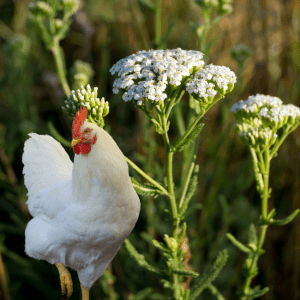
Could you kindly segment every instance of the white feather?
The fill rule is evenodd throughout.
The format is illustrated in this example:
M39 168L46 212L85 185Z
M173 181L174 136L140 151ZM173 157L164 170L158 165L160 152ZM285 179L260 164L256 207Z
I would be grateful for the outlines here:
M82 129L89 127L96 131L97 141L92 147L90 153L75 155L74 166L65 151L59 143L49 136L30 134L31 138L25 142L23 158L25 179L25 184L28 189L28 205L30 213L35 217L28 223L25 233L25 250L28 255L37 259L43 259L53 264L59 262L78 271L79 279L83 287L90 288L93 284L103 273L117 252L123 242L135 226L140 210L140 201L133 187L129 176L127 163L121 151L110 135L100 128L90 123L85 122Z

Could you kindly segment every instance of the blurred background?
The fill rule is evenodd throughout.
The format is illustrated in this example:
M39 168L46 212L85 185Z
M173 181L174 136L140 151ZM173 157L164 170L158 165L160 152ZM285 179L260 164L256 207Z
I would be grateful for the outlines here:
M239 78L233 91L211 108L203 120L205 125L201 133L197 161L200 166L198 188L187 217L188 235L183 246L186 252L186 268L203 273L221 249L228 248L229 260L214 284L226 299L236 299L242 282L242 268L246 255L232 246L225 236L228 231L247 244L249 223L257 224L260 211L260 200L256 188L250 152L234 132L235 119L229 108L236 102L258 93L279 97L284 104L291 103L300 107L300 2L296 0L240 0L233 3L233 12L223 18L208 31L207 43L212 45L205 55L206 62L229 67ZM27 191L24 185L22 157L24 143L31 131L41 134L53 134L54 129L67 140L71 140L71 121L61 109L65 96L57 76L53 58L28 21L28 0L0 0L0 284L0 299L60 299L60 285L58 272L55 266L28 257L24 252L25 226L31 218L26 205ZM79 10L74 16L68 35L61 43L64 52L70 83L75 60L79 60L91 64L93 70L91 86L99 86L99 95L109 101L110 113L105 119L106 127L124 153L145 171L153 176L157 174L165 160L162 139L153 128L145 133L144 126L145 119L141 111L112 93L113 76L108 72L111 66L119 60L137 51L155 49L154 15L151 9L151 1L125 0L87 0L81 2ZM300 299L300 216L284 227L269 227L264 247L266 252L258 262L260 273L252 283L270 287L270 291L260 299L266 300L279 299ZM127 251L123 245L108 270L90 291L90 299L155 299L155 295L164 291L157 279L146 271L140 270L128 256ZM300 141L298 128L287 139L279 149L278 156L272 161L270 183L272 194L269 200L269 211L276 206L277 218L283 218L300 206L299 157ZM203 23L201 8L191 0L161 0L163 38L158 48L200 50L200 45L197 36L197 26ZM139 252L145 254L146 259L157 265L160 260L160 255L149 241L153 238L161 240L169 225L165 220L164 209L168 207L167 201L141 196L142 208L139 220L129 238ZM71 299L80 299L80 287L76 272L71 271L74 283L74 293ZM171 140L179 134L175 124L170 131ZM217 299L211 293L205 292L199 299ZM65 148L73 161L74 155L71 148ZM175 181L179 183L180 177L175 166ZM187 288L192 284L188 278L183 284ZM149 136L154 137L155 145L149 144ZM174 157L177 165L181 164L181 158ZM182 101L189 102L186 94ZM130 176L138 176L133 171Z

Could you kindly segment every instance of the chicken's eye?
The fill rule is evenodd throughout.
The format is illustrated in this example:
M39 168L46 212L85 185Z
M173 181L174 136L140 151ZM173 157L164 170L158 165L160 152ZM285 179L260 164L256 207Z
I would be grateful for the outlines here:
M83 131L85 132L83 133L88 133L89 131L89 129L87 129Z

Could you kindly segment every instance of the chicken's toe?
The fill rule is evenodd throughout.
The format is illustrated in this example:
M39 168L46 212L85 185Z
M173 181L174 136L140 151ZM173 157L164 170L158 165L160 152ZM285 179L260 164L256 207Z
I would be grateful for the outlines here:
M65 268L63 264L59 263L58 263L56 264L55 264L58 269L60 278L62 293L63 295L66 294L66 288L67 290L67 296L68 298L72 295L73 291L73 284L71 275L67 269Z
M87 289L81 285L82 295L82 300L89 300L89 289Z

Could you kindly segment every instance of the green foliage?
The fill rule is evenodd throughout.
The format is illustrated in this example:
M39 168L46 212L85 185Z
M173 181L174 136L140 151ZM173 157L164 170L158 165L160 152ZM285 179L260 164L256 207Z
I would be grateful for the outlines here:
M196 190L198 182L198 177L199 167L200 166L196 165L193 171L193 173L189 189L189 191L186 196L180 208L179 215L182 220L183 218L183 217L188 207L188 205L190 201Z
M153 240L152 242L155 247L163 251L163 252L167 252L169 251L168 249L163 243L156 240Z
M178 243L180 244L182 240L186 233L187 226L186 222L183 222L181 231L178 237Z
M80 89L82 85L83 86L87 86L94 75L94 72L91 65L89 63L81 61L82 60L76 60L73 65L70 71L70 74L72 78L72 89L75 90Z
M214 281L226 263L226 262L228 258L227 250L222 250L224 251L220 252L213 265L210 269L195 281L193 286L191 289L190 293L189 300L192 300L199 296L203 291L205 289Z
M229 240L238 248L242 251L247 253L251 252L251 250L240 242L232 235L229 233L226 234L226 235Z
M251 290L244 296L246 296L246 300L251 300L262 296L268 292L270 288L266 287L262 289L261 289L259 285L257 287L256 285L253 289L249 289Z
M249 242L248 246L253 249L255 249L258 241L257 236L256 228L254 224L250 224L249 229Z
M245 62L252 54L252 50L247 46L243 44L237 44L239 45L234 45L231 50L231 56L239 65L242 68Z
M157 270L146 261L144 255L138 253L137 251L128 239L127 238L124 242L125 245L130 255L135 261L139 266L153 273L157 273L155 274L161 273Z
M171 151L173 152L177 151L180 152L182 151L192 143L193 143L198 135L201 131L204 125L204 123L199 123L201 124L198 124L190 131L188 135L183 138L179 138L175 143L174 146Z
M285 225L293 221L293 220L298 214L300 210L300 209L296 209L291 215L283 219L279 220L275 220L272 218L271 217L269 221L267 221L267 224L281 226Z
M176 268L172 268L173 273L186 277L192 277L197 278L199 275L199 273L192 271L181 269Z
M229 268L220 273L214 284L206 284L207 293L219 300L225 300L220 291L230 299L240 283L234 280L240 274L234 274L236 260L241 255L239 251L247 249L246 275L253 279L258 273L258 267L250 268L256 254L260 255L265 251L257 247L261 227L288 224L298 213L298 209L288 217L281 220L274 219L275 209L268 213L257 223L259 207L253 188L253 176L249 172L250 162L244 154L245 148L233 138L232 121L229 113L231 101L242 99L242 95L248 94L253 82L244 82L243 64L254 60L250 48L239 45L232 47L231 57L238 63L239 82L230 98L223 102L220 111L211 113L206 123L214 124L201 133L201 140L188 136L183 140L177 139L176 123L180 123L179 117L171 114L165 130L157 114L150 118L147 131L143 116L139 115L109 91L111 84L108 68L117 60L129 54L131 50L148 50L159 45L163 49L180 47L186 49L200 50L208 53L223 35L225 26L215 26L231 8L231 1L198 1L202 9L194 5L164 3L162 8L164 21L160 34L152 25L157 15L156 9L158 1L150 0L128 1L84 1L71 28L72 16L77 12L80 1L66 0L34 1L29 7L28 28L24 27L27 10L22 1L6 1L1 7L0 19L1 53L0 91L1 95L0 123L0 209L0 248L8 281L9 292L12 300L28 297L34 293L38 298L49 299L59 298L60 293L57 272L52 265L29 258L24 253L24 229L30 218L25 204L27 190L23 187L21 155L28 132L50 133L66 147L70 147L70 123L58 109L69 94L68 83L63 79L67 74L73 89L88 85L94 75L101 92L109 101L113 115L108 116L107 124L112 124L118 137L122 151L141 164L141 168L157 182L164 182L166 156L161 145L165 132L170 130L170 144L176 146L174 157L173 171L176 200L184 187L185 168L192 160L192 154L197 152L199 142L199 152L200 174L193 171L182 202L177 201L178 217L183 220L181 233L175 239L173 211L169 204L169 191L163 191L167 186L166 182L159 187L151 183L140 183L132 178L133 185L139 195L143 195L140 220L131 235L139 254L129 241L125 242L124 252L131 252L127 264L118 258L113 263L113 272L106 270L100 282L101 299L123 298L136 299L187 299L195 293L195 289L183 291L182 282L186 276L196 277L198 273L184 269L188 263L195 268L203 264L206 257L213 257L228 241L221 237L233 227L241 238L249 231L249 243L246 247L231 235L231 240L237 247L231 249ZM292 103L298 104L300 91L298 85L293 83L299 81L299 43L294 39L290 51L282 51L289 54L287 78L279 67L278 89L273 92ZM191 100L193 112L189 108L184 97L175 108L180 110L182 117L179 133L182 137L197 115L202 113L198 100ZM290 204L292 185L286 183L285 176L273 176L275 198L280 197L281 189L285 191L284 205L276 207L279 215L287 214L286 209ZM270 154L273 158L277 153L288 158L294 168L289 171L296 172L297 152L289 153L295 146L290 138L280 150L276 149ZM186 233L190 236L189 246L193 259L187 263L183 249L177 249ZM54 55L57 74L66 94L63 98L55 80L49 80L49 75L54 69L50 53ZM257 287L249 288L244 300L261 297L269 289ZM277 174L283 174L291 165L278 160L278 165L274 165ZM271 82L256 82L257 90L269 89L273 91ZM158 286L158 273L154 266L160 262L162 282L168 291ZM267 273L276 272L276 263L261 271L268 278ZM52 52L47 53L38 42L38 36ZM136 146L140 152L141 161L131 152ZM217 200L224 195L221 201L223 210L221 217ZM141 265L133 274L127 266ZM57 130L48 116L55 114ZM79 288L73 295L74 300L81 298ZM258 167L262 179L264 163L260 162ZM188 34L190 21L196 36ZM194 208L203 204L201 216ZM189 201L196 195L198 203L194 205ZM126 140L129 135L138 142L131 143ZM275 296L276 282L269 296ZM148 270L151 274L144 277L142 269ZM65 38L62 49L57 43ZM190 284L195 287L201 276ZM205 55L206 62L212 60L212 56ZM165 211L170 217L167 221L163 218ZM163 242L159 242L165 233L169 233ZM154 45L151 41L153 37L160 42ZM199 177L199 194L195 195ZM124 34L124 24L130 25ZM156 137L153 125L160 136ZM29 291L24 295L23 286ZM223 53L229 53L225 46ZM129 170L141 176L138 171ZM138 131L138 139L133 137ZM271 195L268 188L267 199Z
M155 6L151 0L138 0L138 1L141 6L142 7L149 10L153 13L155 12Z
M139 195L144 196L152 196L155 198L164 193L155 186L155 185L148 183L142 184L138 182L135 178L131 177L131 181L133 185L134 188Z
M72 22L70 18L78 9L79 1L77 0L58 0L54 1L46 0L35 0L29 4L29 12L30 10L29 18L31 25L35 26L40 33L41 37L45 43L48 49L55 47L55 44L66 37L67 33ZM62 18L58 17L62 14Z
M225 300L225 299L222 295L217 289L214 285L210 284L207 287L214 296L216 296L216 299L219 300Z

